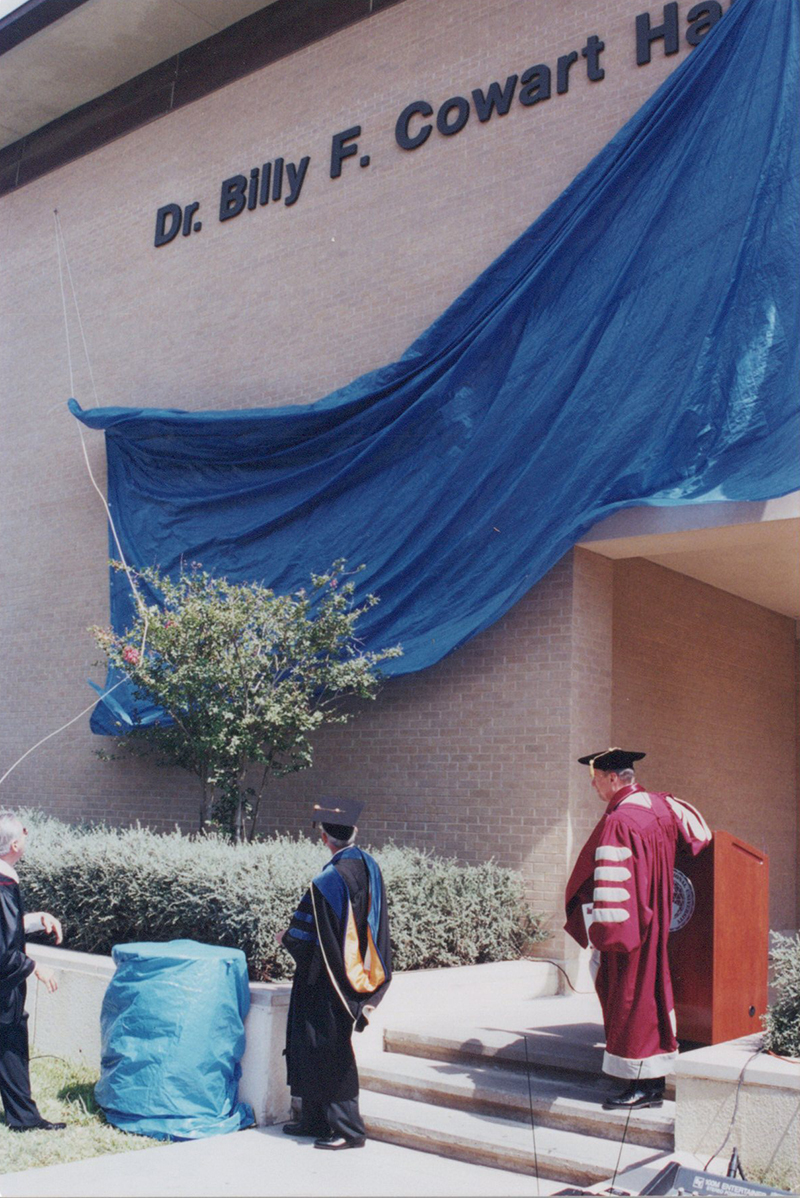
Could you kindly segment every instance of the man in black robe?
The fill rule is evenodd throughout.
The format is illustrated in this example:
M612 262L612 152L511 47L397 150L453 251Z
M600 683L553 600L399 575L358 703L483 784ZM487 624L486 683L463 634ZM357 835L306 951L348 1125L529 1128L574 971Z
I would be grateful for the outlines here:
M62 941L60 922L46 911L25 915L15 866L24 853L27 831L15 814L0 810L0 1093L8 1127L13 1131L62 1130L66 1124L49 1122L42 1117L31 1095L27 1019L25 1009L26 979L32 972L50 993L56 990L57 984L53 972L37 965L25 952L25 934L40 931L54 934L58 944Z
M356 823L364 804L352 800L328 799L314 807L314 825L320 822L322 839L332 856L303 897L287 930L277 937L294 958L296 967L289 1008L286 1051L288 1079L292 1095L303 1100L300 1120L284 1125L286 1134L315 1137L315 1148L335 1149L362 1147L367 1133L358 1106L359 1079L352 1044L352 1030L362 1031L367 1023L366 1014L382 999L391 979L391 952L385 893L381 871L372 857L355 845Z

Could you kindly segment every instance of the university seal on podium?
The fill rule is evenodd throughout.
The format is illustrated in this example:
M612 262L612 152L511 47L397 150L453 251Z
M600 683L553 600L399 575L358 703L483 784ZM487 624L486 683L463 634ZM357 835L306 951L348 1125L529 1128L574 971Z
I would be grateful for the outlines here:
M674 888L672 914L670 926L670 933L680 930L686 926L694 913L696 902L695 891L692 881L681 871L676 868L674 872Z

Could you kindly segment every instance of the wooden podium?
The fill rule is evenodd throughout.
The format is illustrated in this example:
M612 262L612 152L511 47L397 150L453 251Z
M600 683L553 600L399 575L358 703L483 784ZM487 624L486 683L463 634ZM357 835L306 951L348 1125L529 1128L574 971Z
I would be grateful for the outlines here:
M768 857L726 831L715 831L711 845L696 857L678 852L675 865L676 872L673 926L668 945L670 968L674 991L678 1038L700 1044L713 1044L762 1031L761 1018L767 1007L768 962Z

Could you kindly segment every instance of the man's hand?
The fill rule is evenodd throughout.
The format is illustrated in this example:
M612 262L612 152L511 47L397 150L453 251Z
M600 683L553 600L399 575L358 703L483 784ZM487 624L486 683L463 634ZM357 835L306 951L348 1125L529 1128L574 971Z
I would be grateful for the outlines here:
M44 932L55 936L56 944L61 944L63 941L63 932L61 924L59 920L51 914L47 912L40 913Z
M40 932L55 935L57 945L63 942L63 933L60 921L49 912L34 912L25 914L24 921L24 929L26 936Z
M276 932L275 936L275 940L278 945L282 945L284 937L286 934L286 930Z
M35 976L40 983L44 984L49 993L54 993L58 987L54 972L42 966L37 966L34 972Z

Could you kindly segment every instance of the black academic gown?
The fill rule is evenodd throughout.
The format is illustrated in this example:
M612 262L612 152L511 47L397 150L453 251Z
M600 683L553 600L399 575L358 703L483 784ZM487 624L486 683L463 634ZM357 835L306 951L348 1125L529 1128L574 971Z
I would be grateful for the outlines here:
M41 1117L31 1095L29 1072L29 1052L26 1014L25 1010L26 980L36 964L25 952L24 911L18 883L6 874L0 873L0 1094L8 1125L17 1128L36 1125Z
M372 857L353 845L334 855L303 897L282 943L292 955L296 965L289 1008L286 1051L288 1079L292 1095L323 1104L344 1102L358 1096L358 1074L351 1041L353 1029L364 1029L363 1007L379 1003L391 979L391 952L384 886L379 868Z
M18 1023L24 1011L26 988L26 979L35 967L35 962L25 953L24 914L19 885L10 877L0 873L0 1026Z

